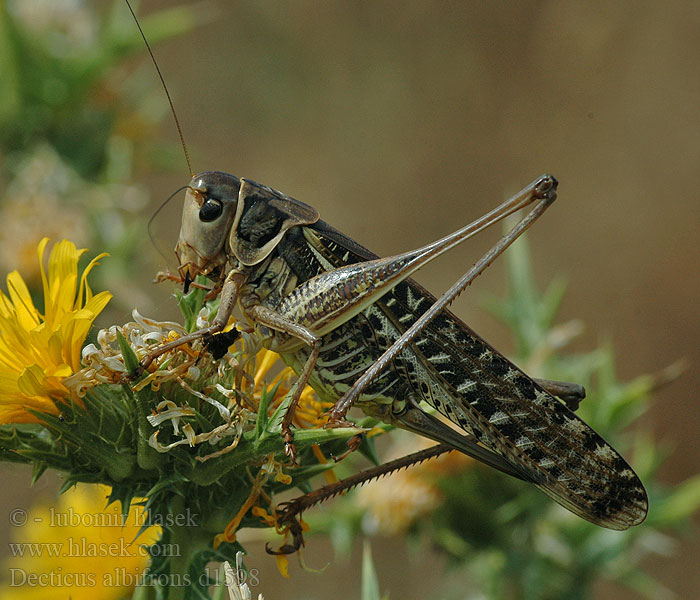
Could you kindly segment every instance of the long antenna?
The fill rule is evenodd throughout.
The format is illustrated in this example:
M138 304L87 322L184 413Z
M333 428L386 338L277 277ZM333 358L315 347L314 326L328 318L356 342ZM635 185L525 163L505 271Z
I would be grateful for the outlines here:
M182 131L174 106L172 99L151 47L143 31L136 15L129 1L125 1L136 23L138 29L152 60L166 95L173 116L184 153L190 175L194 177L195 174L192 169L189 154L187 149Z
M157 251L166 262L167 265L168 259L156 242L154 233L153 232L153 224L160 213L171 200L179 193L183 190L188 188L188 186L183 186L177 190L160 205L153 214L148 221L147 228L148 234L152 244Z

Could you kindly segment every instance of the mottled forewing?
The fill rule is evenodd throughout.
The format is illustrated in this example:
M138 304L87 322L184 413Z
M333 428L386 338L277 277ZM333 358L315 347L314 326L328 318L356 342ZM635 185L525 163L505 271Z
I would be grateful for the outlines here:
M439 314L402 355L404 363L418 366L406 372L413 392L466 431L470 432L486 447L502 456L552 498L583 518L612 529L625 529L644 520L647 510L647 496L642 484L627 462L589 426L563 404L544 390L449 311ZM435 302L435 298L413 280L406 280L374 305L401 334ZM325 258L336 266L373 259L375 255L322 221L313 226L314 233L322 245Z

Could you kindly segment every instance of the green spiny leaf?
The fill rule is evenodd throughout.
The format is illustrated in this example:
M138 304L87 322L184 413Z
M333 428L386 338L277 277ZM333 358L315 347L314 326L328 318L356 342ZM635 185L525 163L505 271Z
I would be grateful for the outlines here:
M120 331L117 329L117 339L126 369L132 376L138 372L139 368L139 362L138 358Z
M376 571L373 560L369 541L365 540L363 547L362 570L361 600L381 600L378 581Z
M277 383L270 391L266 390L262 395L258 411L258 420L256 423L256 431L257 433L259 423L262 423L260 437L271 434L279 434L281 430L282 421L291 401L292 394L294 387L290 390L283 400L275 410L273 414L268 418L269 403L277 393L280 383Z
M268 410L269 404L276 394L281 382L278 382L272 389L264 388L259 402L255 431L255 439L260 439L268 428Z
M32 485L36 484L48 467L48 465L43 461L34 461L32 468L32 474L31 483Z

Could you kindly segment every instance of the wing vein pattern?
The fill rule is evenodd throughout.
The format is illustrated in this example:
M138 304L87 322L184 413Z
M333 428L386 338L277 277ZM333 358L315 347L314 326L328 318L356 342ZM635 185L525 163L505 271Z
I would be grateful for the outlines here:
M389 403L411 397L429 404L487 449L505 459L522 478L533 483L556 501L583 518L612 529L625 529L642 521L647 513L647 496L641 482L626 461L586 423L499 353L448 310L443 310L429 325L368 388L358 403L369 412L373 403ZM380 354L431 306L436 299L416 282L407 280L357 316L324 337L318 367L311 378L317 393L334 402ZM311 226L290 230L278 251L291 267L299 281L304 281L323 271L350 263L374 259L375 255L321 220ZM305 350L296 356L284 357L294 368L304 363ZM305 245L291 239L294 235L304 237ZM297 256L303 246L305 256Z

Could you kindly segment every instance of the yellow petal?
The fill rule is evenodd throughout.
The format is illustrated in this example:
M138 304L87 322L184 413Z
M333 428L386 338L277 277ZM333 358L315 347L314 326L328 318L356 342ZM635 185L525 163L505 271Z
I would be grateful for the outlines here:
M33 303L28 289L24 281L17 271L13 271L7 277L8 292L13 306L17 321L24 330L28 331L39 324L39 314Z
M85 268L81 276L79 289L76 304L76 308L79 308L83 306L83 300L87 306L87 303L92 299L92 294L87 281L87 277L93 268L98 265L101 258L108 257L109 253L101 253L91 260L89 264Z
M39 242L37 250L41 277L42 281L43 295L45 299L49 297L49 286L48 281L44 267L44 263L43 256L44 258L45 249L49 241L49 237L45 237Z
M256 371L254 380L255 386L258 386L272 367L276 363L279 358L279 355L267 349L263 349L258 354L256 358Z
M59 365L54 369L52 370L51 375L52 377L61 379L68 377L74 373L74 369L69 365L64 363Z
M281 575L286 578L289 578L289 564L286 555L275 555L276 560L278 569Z
M55 282L50 289L51 296L46 303L45 310L45 320L48 326L52 328L56 326L63 318L66 314L71 312L74 308L75 297L77 282L77 274L69 274L64 280Z
M113 297L111 293L107 291L103 291L91 297L85 304L84 309L92 312L95 316L99 314L106 306Z
M50 285L57 281L61 282L67 279L73 275L77 275L77 264L80 256L85 250L78 251L74 243L66 240L60 240L52 249L49 258L48 272Z
M0 372L0 404L4 403L8 401L8 397L16 394L20 392L17 382L17 377L5 372Z
M14 313L13 308L9 299L1 289L0 291L0 318L5 319L11 317Z
M63 337L60 331L54 331L49 338L47 348L50 360L52 364L64 363L63 348Z
M29 413L27 411L25 407L18 404L14 404L6 406L0 406L0 424L34 423L39 421L36 417ZM36 409L42 412L49 412L51 411L40 409Z
M28 396L41 396L44 392L43 382L45 378L45 372L37 365L33 365L24 369L17 380L18 386L20 391Z

